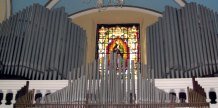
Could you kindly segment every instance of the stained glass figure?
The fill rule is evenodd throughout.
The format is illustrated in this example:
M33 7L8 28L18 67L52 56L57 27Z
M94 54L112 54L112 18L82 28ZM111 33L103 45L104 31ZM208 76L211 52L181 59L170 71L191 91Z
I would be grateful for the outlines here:
M100 58L100 62L104 61L102 59L111 53L115 53L122 57L126 63L129 60L133 60L135 64L136 63L140 61L140 55L139 51L140 47L139 40L140 36L139 35L139 24L101 24L97 25L97 36L96 47L97 45L96 54L96 59Z

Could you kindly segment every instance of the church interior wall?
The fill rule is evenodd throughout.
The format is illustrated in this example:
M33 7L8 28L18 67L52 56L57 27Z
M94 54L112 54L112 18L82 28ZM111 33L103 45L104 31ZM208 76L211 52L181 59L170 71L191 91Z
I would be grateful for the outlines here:
M122 24L135 23L139 23L140 25L140 37L141 55L141 59L144 64L148 63L146 62L146 28L150 25L157 21L158 17L154 15L148 14L143 13L141 12L126 10L108 10L101 12L96 11L98 12L91 13L81 16L77 17L72 19L72 21L85 29L87 34L87 51L86 62L88 63L92 62L95 58L96 44L96 32L97 24Z
M0 23L5 19L6 15L6 0L0 0Z

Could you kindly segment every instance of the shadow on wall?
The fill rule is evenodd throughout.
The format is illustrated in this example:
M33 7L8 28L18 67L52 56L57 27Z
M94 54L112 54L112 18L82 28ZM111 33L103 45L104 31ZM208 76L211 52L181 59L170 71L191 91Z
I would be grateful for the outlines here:
M0 74L0 80L31 80L29 79L28 78L16 75L10 75Z

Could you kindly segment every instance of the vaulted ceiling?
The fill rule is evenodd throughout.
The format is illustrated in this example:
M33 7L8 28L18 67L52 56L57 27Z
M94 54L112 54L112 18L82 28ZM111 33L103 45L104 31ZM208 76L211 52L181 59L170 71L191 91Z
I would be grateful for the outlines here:
M66 12L70 15L72 15L76 13L90 9L94 9L96 6L96 0L89 0L92 2L87 3L81 2L85 0L12 0L12 12L13 14L21 10L27 6L31 5L34 3L39 3L39 4L47 6L50 2L52 4L52 8L56 8L65 7ZM164 11L164 7L168 5L177 8L178 8L182 5L180 3L198 2L196 3L201 4L202 4L216 11L218 11L218 7L217 5L218 1L216 0L125 0L125 4L124 7L134 7L148 10L160 13Z

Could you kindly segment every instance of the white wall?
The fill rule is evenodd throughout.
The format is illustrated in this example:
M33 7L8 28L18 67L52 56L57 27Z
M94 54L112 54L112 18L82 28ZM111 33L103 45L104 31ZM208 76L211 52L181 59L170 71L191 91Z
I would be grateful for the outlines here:
M9 17L11 13L11 0L0 0L0 23L7 18L9 18Z

